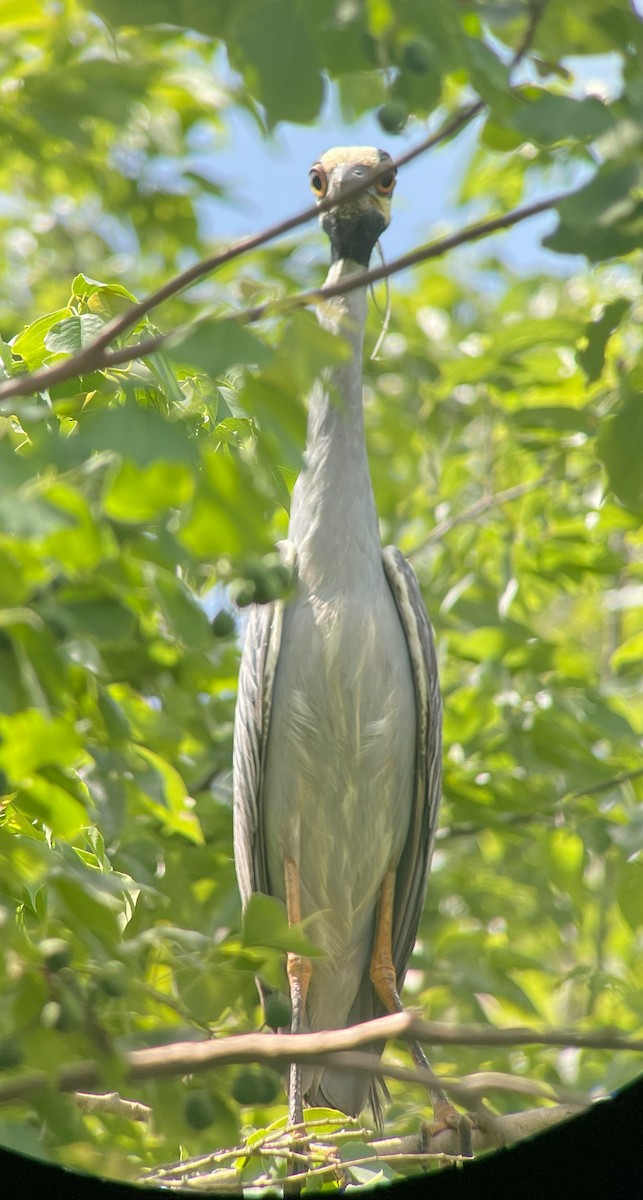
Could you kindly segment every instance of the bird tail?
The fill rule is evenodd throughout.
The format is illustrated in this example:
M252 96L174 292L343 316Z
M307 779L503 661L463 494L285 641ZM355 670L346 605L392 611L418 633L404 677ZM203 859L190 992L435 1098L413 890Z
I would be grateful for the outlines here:
M363 1072L357 1072L335 1068L327 1068L320 1072L316 1072L308 1089L306 1099L310 1105L334 1108L350 1116L358 1116L367 1106L371 1109L376 1130L380 1133L383 1123L384 1107L389 1095L386 1085L380 1077ZM382 1010L374 994L371 981L367 973L362 980L357 996L346 1020L346 1027L372 1019L375 1015L381 1015ZM382 1054L382 1047L363 1047L362 1053L371 1055L374 1067L378 1065Z

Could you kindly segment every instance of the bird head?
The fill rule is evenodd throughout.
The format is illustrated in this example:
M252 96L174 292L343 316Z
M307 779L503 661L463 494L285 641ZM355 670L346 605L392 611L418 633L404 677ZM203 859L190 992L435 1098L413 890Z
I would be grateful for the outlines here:
M325 151L310 170L310 182L312 190L318 200L329 199L338 201L337 206L322 214L320 219L323 228L330 238L333 262L343 259L352 261L363 267L368 267L371 253L378 238L390 222L391 197L395 186L396 171L388 152L370 147L342 147ZM349 196L344 202L341 197L357 182L373 174L375 169L388 162L391 169L374 177L371 185L357 195Z

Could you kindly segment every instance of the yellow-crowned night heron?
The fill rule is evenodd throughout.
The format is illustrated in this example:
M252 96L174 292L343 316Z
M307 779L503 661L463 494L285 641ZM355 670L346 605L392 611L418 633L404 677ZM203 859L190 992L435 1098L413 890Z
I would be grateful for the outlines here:
M310 397L305 465L294 488L286 554L296 566L296 591L291 603L255 606L250 613L241 665L234 737L234 820L236 868L243 904L255 890L284 900L290 922L312 917L306 932L326 954L313 962L290 954L288 960L294 1031L341 1028L402 1007L399 997L423 907L441 787L441 705L432 632L413 570L395 547L382 548L365 447L362 401L362 361L367 291L362 287L321 305L318 317L323 327L347 340L351 356L315 382ZM368 189L342 203L345 189L391 160L387 153L366 146L328 150L314 165L309 177L314 195L340 202L320 219L333 247L328 283L336 283L367 266L376 240L389 223L395 169L379 173ZM302 1120L302 1092L310 1104L325 1104L356 1116L370 1099L377 1117L381 1102L380 1087L370 1076L331 1068L290 1069L290 1117L294 1123ZM454 1114L440 1090L433 1088L433 1105ZM428 1066L420 1046L413 1046L415 1061Z

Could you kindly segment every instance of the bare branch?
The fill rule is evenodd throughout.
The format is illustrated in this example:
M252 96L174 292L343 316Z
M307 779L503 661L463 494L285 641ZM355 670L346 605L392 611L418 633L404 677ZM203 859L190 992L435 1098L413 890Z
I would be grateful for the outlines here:
M131 1081L192 1073L245 1062L263 1062L281 1069L292 1061L327 1064L332 1054L332 1064L356 1070L385 1074L394 1070L396 1079L404 1069L381 1064L375 1066L369 1054L340 1059L339 1054L396 1039L415 1040L435 1045L503 1046L538 1045L643 1052L643 1039L628 1038L610 1030L588 1033L560 1030L539 1031L524 1027L501 1029L472 1025L451 1025L440 1022L426 1022L411 1012L402 1012L340 1030L295 1035L248 1034L203 1041L178 1043L131 1051L123 1056L126 1079ZM88 1060L62 1068L53 1085L62 1092L84 1090L100 1083L100 1065ZM52 1084L45 1072L36 1072L7 1080L0 1084L0 1105L35 1093ZM432 1072L409 1071L403 1079L431 1085L436 1079ZM448 1087L457 1100L461 1085L456 1082Z
M332 285L328 285L250 307L222 320L221 325L234 321L243 324L253 323L266 317L282 314L318 301L325 301L388 277L408 268L440 257L451 250L508 228L554 207L571 193L561 193L471 225L410 252L376 268L357 272ZM164 347L180 343L187 330L182 328L111 351L105 348L103 334L88 347L64 361L8 380L0 385L0 402L15 396L26 395L55 386L84 372L113 368L150 355ZM0 403L0 413L11 411Z
M106 1113L125 1117L129 1119L141 1122L148 1122L152 1115L152 1109L143 1103L122 1098L117 1092L99 1094L76 1092L74 1098L80 1109L87 1114Z

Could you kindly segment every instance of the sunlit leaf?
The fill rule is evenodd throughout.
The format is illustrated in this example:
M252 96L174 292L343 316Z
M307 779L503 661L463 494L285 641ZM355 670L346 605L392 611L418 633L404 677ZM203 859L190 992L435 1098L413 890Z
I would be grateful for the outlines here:
M319 957L322 952L304 934L300 925L289 925L284 904L272 897L255 893L250 899L244 913L243 924L243 945L248 946L267 946L313 958Z

